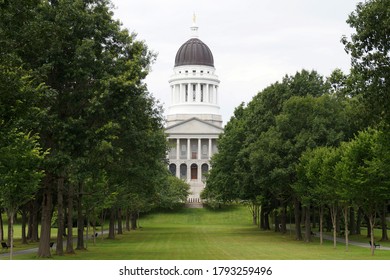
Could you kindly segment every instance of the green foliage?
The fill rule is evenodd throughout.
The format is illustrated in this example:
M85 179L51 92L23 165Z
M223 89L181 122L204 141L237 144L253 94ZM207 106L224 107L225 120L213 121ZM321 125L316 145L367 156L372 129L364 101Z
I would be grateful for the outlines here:
M355 31L350 38L343 36L342 41L345 46L345 50L351 55L352 67L352 73L355 78L355 82L360 89L360 93L364 98L366 106L371 114L367 115L375 123L384 118L388 124L390 120L390 102L388 97L390 93L390 42L389 38L390 30L390 3L386 0L372 0L357 4L356 10L349 16L347 22Z
M339 148L329 147L318 147L314 149L308 149L301 155L297 169L297 175L298 179L294 186L294 190L300 199L303 205L328 206L333 205L338 203L340 196L338 191L339 187L335 174L335 166L340 160L341 156Z
M383 140L389 137L382 131L369 129L358 133L358 134L353 140L345 144L343 148L343 155L341 160L336 167L338 177L341 183L345 186L346 196L359 206L363 208L368 216L376 213L390 197L390 178L387 171L389 166L388 158L389 152L389 144Z
M14 212L22 205L33 198L35 193L44 174L40 167L45 154L40 147L38 143L38 137L13 130L6 134L1 134L0 139L0 204L9 210Z
M290 188L296 179L295 167L301 154L307 149L325 145L336 146L345 138L347 115L345 111L347 102L341 92L344 89L342 85L344 77L340 71L334 73L331 79L333 86L314 71L303 70L268 87L254 97L247 107L241 106L237 108L237 116L233 117L227 125L225 132L218 141L219 153L213 159L213 168L208 179L205 194L224 200L240 199L256 201L257 196L264 197L263 204L277 200L281 202L287 202L291 197L292 193Z
M189 184L182 180L176 177L171 175L167 175L167 179L165 184L160 184L157 190L156 197L156 207L167 208L172 209L180 205L183 205L187 200L187 198L190 193L190 188Z

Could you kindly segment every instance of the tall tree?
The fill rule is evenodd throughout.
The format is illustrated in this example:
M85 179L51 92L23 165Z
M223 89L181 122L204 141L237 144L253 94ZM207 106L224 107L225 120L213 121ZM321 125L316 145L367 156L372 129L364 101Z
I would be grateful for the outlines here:
M351 55L352 71L356 83L359 85L360 91L364 98L366 106L370 112L369 116L375 124L382 119L385 119L387 123L390 123L390 57L390 3L386 0L370 0L356 4L356 9L348 18L347 22L355 31L350 38L343 36L342 41L345 46L345 50Z
M337 172L341 182L348 187L351 200L362 208L368 218L371 231L370 233L371 247L372 254L374 254L374 229L376 216L381 210L384 203L388 201L390 192L390 182L388 173L386 170L388 167L388 158L384 158L390 151L384 150L379 141L383 134L383 132L371 129L369 129L359 133L352 141L346 143L341 160L337 165Z
M0 140L0 204L4 206L7 210L10 228L10 257L12 260L13 250L13 227L14 217L20 207L28 201L32 199L36 191L43 176L43 172L40 168L41 161L43 160L44 154L39 146L37 137L31 136L15 130L6 135L1 135Z

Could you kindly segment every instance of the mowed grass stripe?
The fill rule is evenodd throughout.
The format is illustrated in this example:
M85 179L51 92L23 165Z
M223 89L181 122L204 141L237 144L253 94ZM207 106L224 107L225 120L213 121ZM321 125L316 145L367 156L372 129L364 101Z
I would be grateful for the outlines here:
M349 251L345 253L345 246L341 244L334 250L332 243L327 241L321 246L317 239L310 243L294 240L294 235L276 233L272 231L261 231L251 224L251 215L246 207L232 207L227 210L219 211L204 209L184 209L177 212L165 213L155 213L142 217L140 221L141 229L116 236L115 240L98 238L95 246L89 241L87 250L78 251L73 255L66 255L62 257L53 255L53 259L100 259L107 260L111 259L124 260L200 260L268 259L285 260L291 259L298 260L317 259L321 260L354 259L390 259L390 251L383 251L377 250L375 256L371 257L369 249L354 246L350 246ZM27 255L14 257L22 259L36 259L35 255Z

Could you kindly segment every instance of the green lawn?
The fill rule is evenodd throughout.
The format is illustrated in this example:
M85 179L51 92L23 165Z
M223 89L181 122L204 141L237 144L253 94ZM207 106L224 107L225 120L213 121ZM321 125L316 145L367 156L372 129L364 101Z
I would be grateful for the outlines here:
M73 255L68 255L61 257L53 255L53 259L71 259L75 260L84 259L120 259L150 260L155 259L170 260L174 259L183 260L220 260L249 259L304 260L313 259L317 260L358 259L369 260L390 259L390 251L377 250L375 256L371 257L369 249L354 246L350 246L349 251L345 253L345 246L341 244L334 250L332 243L327 241L321 246L317 239L310 243L305 243L301 241L295 241L293 234L282 235L271 231L261 231L251 224L251 219L248 209L241 207L224 210L214 211L206 209L184 209L175 213L165 213L151 214L142 218L140 222L142 229L135 231L127 232L122 235L117 235L115 241L99 237L95 246L90 242L87 250L78 251ZM14 259L37 259L33 253L29 255L15 256Z

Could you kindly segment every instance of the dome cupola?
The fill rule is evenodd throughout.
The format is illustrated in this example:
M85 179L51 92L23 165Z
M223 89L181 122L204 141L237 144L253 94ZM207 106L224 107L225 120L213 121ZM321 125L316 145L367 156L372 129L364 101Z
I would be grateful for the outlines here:
M175 59L175 67L185 65L204 65L214 67L214 61L213 56L211 51L207 45L197 38L191 38L181 46L177 52Z
M169 80L171 91L171 103L168 109L167 120L168 127L192 118L198 119L220 127L222 126L222 119L219 110L219 79L215 72L214 61L213 55L209 47L199 39L197 34L198 28L196 24L194 16L191 28L192 36L177 51L174 63L173 74Z

